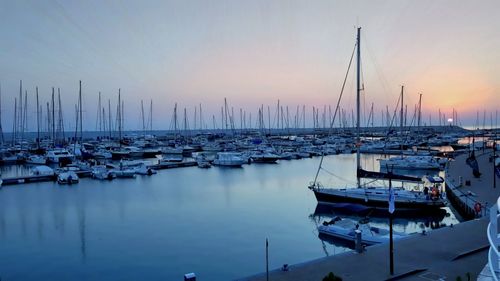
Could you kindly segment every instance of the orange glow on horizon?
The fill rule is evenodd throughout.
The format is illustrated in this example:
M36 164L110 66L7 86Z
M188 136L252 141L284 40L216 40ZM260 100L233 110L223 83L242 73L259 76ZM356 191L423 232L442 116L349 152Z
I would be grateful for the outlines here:
M462 113L469 112L475 112L490 107L495 110L494 95L494 87L482 72L466 65L449 65L438 68L434 68L430 70L423 76L415 82L416 87L421 88L424 95L423 109L427 111L435 112L439 110L455 110Z

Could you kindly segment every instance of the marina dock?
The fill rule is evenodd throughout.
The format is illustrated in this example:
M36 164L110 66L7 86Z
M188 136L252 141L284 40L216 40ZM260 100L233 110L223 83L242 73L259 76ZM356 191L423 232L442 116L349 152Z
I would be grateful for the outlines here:
M45 182L56 181L57 179L58 173L53 174L55 175L30 175L13 177L3 178L2 181L2 186L11 185L24 184L38 182ZM76 173L80 179L81 178L90 177L91 175L91 171L77 171Z
M57 177L57 175L29 175L27 176L13 177L7 178L3 178L2 181L2 186L8 185L12 185L28 183L39 182L56 181Z
M149 168L155 169L158 170L175 168L190 167L196 166L198 162L194 161L183 161L181 162L161 163L150 165L146 166Z
M466 164L466 159L470 156L467 152L456 157L454 161L451 161L446 171L446 180L447 194L448 198L455 208L464 219L471 219L480 216L488 215L488 209L495 203L500 194L500 189L497 182L497 188L493 188L493 175L494 171L491 156L494 154L490 148L485 150L479 150L475 152L476 158L481 176L477 178L473 176L471 167ZM478 203L480 207L480 212L475 211Z
M288 271L274 270L270 272L269 280L276 281L288 281L321 280L331 272L345 280L438 280L442 278L446 280L454 280L460 275L463 281L467 273L474 277L480 273L486 263L488 242L486 236L486 227L489 220L483 219L469 221L454 226L434 230L426 235L416 234L405 239L400 240L394 243L394 275L389 275L389 244L384 244L367 247L365 252L360 254L354 251L290 266ZM244 281L266 281L266 273L257 275L237 280ZM270 249L271 256L273 251L279 251L279 249Z
M479 178L473 177L471 167L467 165L465 161L469 155L465 154L458 156L449 166L446 172L447 194L460 214L466 219L477 218L454 225L430 231L425 235L418 233L394 242L394 275L389 275L389 244L384 244L367 247L365 252L358 253L354 251L289 266L288 272L277 269L270 272L269 280L278 281L321 280L331 272L345 280L454 280L459 277L463 280L467 280L468 275L473 280L484 275L482 271L487 263L487 251L489 247L486 231L489 221L488 216L488 208L494 204L500 195L500 188L493 188L493 167L490 161L492 150L476 151L476 156L481 174ZM262 273L237 280L248 281L257 281L266 280L266 274ZM482 207L481 212L476 212L475 205L479 202ZM270 249L271 255L273 251L279 251L279 249Z

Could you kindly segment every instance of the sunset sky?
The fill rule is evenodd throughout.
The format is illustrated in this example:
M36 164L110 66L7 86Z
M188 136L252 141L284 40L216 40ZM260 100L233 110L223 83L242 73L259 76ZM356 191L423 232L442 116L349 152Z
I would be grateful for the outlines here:
M205 123L211 128L213 115L220 121L220 109L226 97L238 120L240 107L251 113L255 125L257 110L261 104L275 108L278 98L283 106L289 106L292 119L297 106L306 105L307 118L311 119L312 107L335 106L355 41L356 26L362 26L362 57L365 109L374 103L376 124L381 122L381 112L388 105L392 113L402 84L406 87L405 103L412 112L422 92L423 122L436 124L438 109L450 117L453 109L457 110L462 126L475 125L478 111L481 125L485 111L487 125L500 107L500 1L435 1L372 0L368 1L209 1L82 1L9 0L0 2L0 80L2 92L2 124L5 132L12 130L15 98L19 96L19 79L28 93L28 120L36 119L35 86L39 87L40 98L44 106L49 99L52 87L60 87L66 128L74 127L74 109L78 96L78 80L83 82L84 129L95 130L98 92L102 91L103 103L110 99L114 115L119 87L125 102L125 128L140 129L140 99L153 100L154 129L169 129L174 103L182 110L186 107L192 128L194 107L202 103ZM355 78L353 71L348 80L342 105L349 113L355 102ZM28 121L28 130L36 130L36 124Z

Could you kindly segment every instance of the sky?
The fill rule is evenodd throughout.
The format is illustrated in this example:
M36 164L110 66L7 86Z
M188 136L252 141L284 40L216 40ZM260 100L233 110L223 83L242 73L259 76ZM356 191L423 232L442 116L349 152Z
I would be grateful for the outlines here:
M202 105L204 124L212 128L214 118L220 127L220 109L226 97L229 108L234 108L236 127L240 125L240 108L245 112L248 124L251 111L253 127L257 121L257 108L270 106L272 120L278 99L293 121L297 106L305 106L308 126L312 125L312 107L320 108L320 120L325 106L335 107L354 46L357 26L362 27L361 46L364 121L373 102L375 124L379 123L387 106L392 114L398 101L401 85L405 86L405 102L410 119L422 93L422 124L437 124L439 110L447 120L455 109L461 125L472 126L484 123L496 122L496 110L500 109L500 78L500 35L499 1L426 0L412 1L397 0L337 1L262 1L258 0L224 1L149 1L1 0L0 5L0 68L2 128L5 132L13 129L14 99L19 97L19 81L23 80L23 92L27 90L27 130L36 130L35 86L39 88L40 101L46 118L46 104L50 99L52 87L60 88L65 128L75 128L75 105L78 100L78 82L82 80L83 110L83 126L86 131L97 129L98 93L101 92L106 113L109 98L114 119L119 88L124 102L124 125L126 129L142 129L141 100L145 103L145 116L149 115L149 102L153 100L153 129L170 129L174 106L177 102L180 120L186 107L190 128L194 127L194 108ZM341 104L348 116L355 103L355 72L351 69Z

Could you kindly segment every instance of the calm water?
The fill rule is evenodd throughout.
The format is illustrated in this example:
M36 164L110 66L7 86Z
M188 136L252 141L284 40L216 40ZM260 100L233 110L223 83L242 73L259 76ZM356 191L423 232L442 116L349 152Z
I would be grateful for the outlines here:
M217 168L201 169L195 167L160 171L157 175L110 181L83 179L75 186L62 186L52 183L42 183L5 187L0 190L0 277L2 281L19 280L183 280L183 273L195 272L200 280L229 280L265 271L265 239L269 238L270 268L276 268L285 263L292 264L349 250L318 239L316 225L329 216L315 215L316 201L313 194L306 186L313 178L318 166L319 158L279 162L275 165L247 165L240 169ZM337 176L321 173L321 182L345 186L354 181L355 155L338 155L325 158L324 167ZM430 226L428 220L420 219L411 221L398 219L394 230L414 232ZM378 170L377 156L363 156L364 168ZM4 176L24 172L23 168L3 167ZM457 223L452 215L443 219L440 223ZM374 224L386 226L386 219L374 219Z

